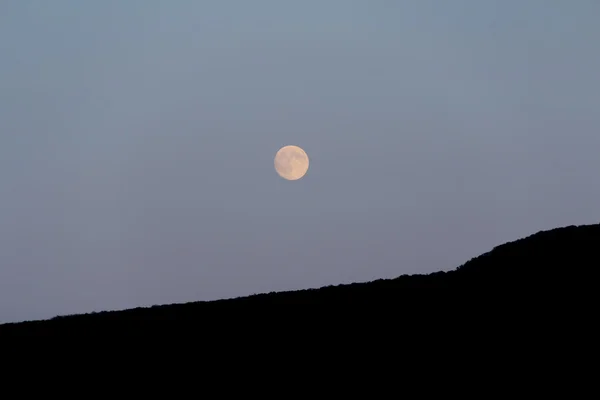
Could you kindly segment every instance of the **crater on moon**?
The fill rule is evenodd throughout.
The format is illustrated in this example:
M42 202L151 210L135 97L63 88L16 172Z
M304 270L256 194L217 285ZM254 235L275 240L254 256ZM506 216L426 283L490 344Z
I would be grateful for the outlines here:
M287 180L297 180L302 178L307 173L309 166L309 159L307 153L300 147L293 145L289 145L281 148L276 154L274 164L276 172L283 178Z

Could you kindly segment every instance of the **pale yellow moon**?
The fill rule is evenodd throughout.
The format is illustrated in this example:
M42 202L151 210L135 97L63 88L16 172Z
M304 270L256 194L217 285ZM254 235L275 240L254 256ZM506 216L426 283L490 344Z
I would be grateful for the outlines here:
M276 172L284 179L293 181L301 179L307 172L309 167L309 158L306 152L300 147L292 145L288 145L281 148L276 154L274 164Z

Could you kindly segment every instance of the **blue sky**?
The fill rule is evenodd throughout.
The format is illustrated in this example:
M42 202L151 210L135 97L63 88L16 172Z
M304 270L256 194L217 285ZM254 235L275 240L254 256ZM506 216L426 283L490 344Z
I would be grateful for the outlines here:
M70 0L4 0L0 8L0 321L46 318L55 315L239 296L267 291L288 290L451 269L501 243L556 226L600 221L600 76L600 5L597 1L481 0L344 1L340 0L269 1L115 0L88 2ZM282 181L272 168L275 151L288 143L302 146L311 158L310 172L299 182Z

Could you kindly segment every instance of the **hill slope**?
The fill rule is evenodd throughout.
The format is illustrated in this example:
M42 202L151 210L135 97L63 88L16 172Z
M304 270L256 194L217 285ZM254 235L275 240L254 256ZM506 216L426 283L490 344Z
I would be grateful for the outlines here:
M524 308L524 304L549 304L551 300L570 292L578 292L591 283L596 268L600 263L600 223L595 225L571 226L540 232L519 240L501 245L488 252L467 262L453 271L432 273L428 275L405 275L394 279L297 291L263 294L226 300L157 306L145 308L60 317L44 321L32 321L0 325L0 334L69 333L81 333L157 332L163 329L204 332L215 329L215 321L236 321L247 326L250 317L254 322L270 320L306 320L309 309L314 320L316 314L337 318L350 314L373 315L378 312L402 313L403 317L422 315L449 315L458 311L475 313L483 307L491 310Z

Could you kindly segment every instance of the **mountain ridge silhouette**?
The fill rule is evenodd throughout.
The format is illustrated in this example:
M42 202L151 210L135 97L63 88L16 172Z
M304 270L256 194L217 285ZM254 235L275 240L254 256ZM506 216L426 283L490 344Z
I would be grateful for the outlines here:
M389 279L380 279L368 282L333 285L301 290L265 293L227 299L159 305L121 310L59 316L50 319L0 324L0 334L44 334L64 332L146 332L163 329L175 330L182 329L203 331L214 318L236 317L252 315L257 321L263 317L276 315L279 320L306 317L307 310L329 315L334 319L350 311L356 314L368 315L376 310L395 310L407 318L411 316L454 313L458 310L473 312L484 303L489 310L522 311L542 303L547 309L557 296L564 300L565 290L572 289L584 293L583 288L593 283L595 267L600 265L600 224L585 225L571 225L537 232L513 241L501 244L449 271L440 271L427 274L403 275Z

